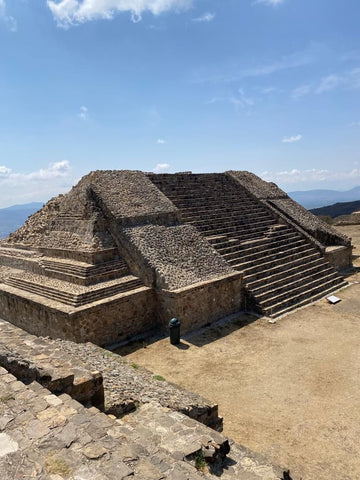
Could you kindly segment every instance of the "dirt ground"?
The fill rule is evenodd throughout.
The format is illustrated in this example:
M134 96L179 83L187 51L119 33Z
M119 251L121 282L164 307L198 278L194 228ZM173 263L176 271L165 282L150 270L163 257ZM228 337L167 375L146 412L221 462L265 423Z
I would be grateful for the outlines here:
M167 379L218 403L220 412L224 419L224 433L247 447L268 457L272 462L290 470L294 480L353 480L360 478L360 287L360 272L348 277L353 284L336 294L343 300L335 306L323 300L292 313L272 324L266 319L243 315L183 337L180 347L171 346L168 339L163 339L128 353L125 349L119 352ZM360 226L338 228L352 237L360 253ZM360 267L360 259L354 262Z

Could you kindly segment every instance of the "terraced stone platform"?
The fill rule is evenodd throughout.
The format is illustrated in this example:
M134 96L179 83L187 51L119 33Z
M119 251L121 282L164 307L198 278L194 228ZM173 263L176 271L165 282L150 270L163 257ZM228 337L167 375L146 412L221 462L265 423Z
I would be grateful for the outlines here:
M336 270L351 266L351 242L298 205L275 185L263 181L249 172L229 172L214 174L147 174L137 171L95 171L86 176L68 193L50 200L41 210L30 217L23 226L0 243L0 316L35 334L46 333L52 337L81 342L90 341L104 346L153 329L166 329L171 318L179 316L184 333L243 310L254 311L270 316L278 316L347 285Z
M250 308L254 305L255 309L268 316L278 316L294 308L310 302L346 285L346 283L338 273L323 257L321 251L305 236L267 208L232 178L224 174L161 174L148 176L179 209L181 220L196 227L226 261L235 269L243 273Z

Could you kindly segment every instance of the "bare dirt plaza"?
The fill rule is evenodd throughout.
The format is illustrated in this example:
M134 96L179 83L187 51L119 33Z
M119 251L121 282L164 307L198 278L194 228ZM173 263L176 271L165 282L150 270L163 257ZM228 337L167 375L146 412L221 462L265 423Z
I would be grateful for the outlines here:
M353 284L337 293L342 301L334 306L322 300L279 319L273 325L266 319L243 315L225 323L206 328L184 337L179 347L171 346L167 338L130 352L129 358L171 381L198 393L218 403L220 412L224 417L224 433L244 445L268 457L271 461L289 469L295 480L340 480L360 478L360 323L360 273L354 273L347 279ZM338 228L353 238L353 245L360 249L360 225ZM355 248L354 266L360 265Z

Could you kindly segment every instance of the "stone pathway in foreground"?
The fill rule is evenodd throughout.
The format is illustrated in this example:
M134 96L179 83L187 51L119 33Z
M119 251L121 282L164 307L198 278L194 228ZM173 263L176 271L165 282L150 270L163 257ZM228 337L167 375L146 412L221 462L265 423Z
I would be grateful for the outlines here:
M155 480L189 480L217 478L220 469L222 479L257 480L276 480L281 478L280 473L270 464L235 444L230 445L231 449L228 454L228 439L220 434L178 412L173 412L157 404L149 403L121 420L102 413L94 407L86 408L66 394L56 396L36 382L26 385L0 367L0 475L3 480L23 479L48 480L120 480L124 479ZM215 463L210 463L204 474L195 468L196 457L201 451L211 457L220 453Z
M105 412L120 417L129 412L135 410L137 406L153 401L159 402L163 406L183 413L217 430L222 429L222 418L218 416L218 406L195 393L189 392L158 377L146 369L138 366L119 356L90 343L82 344L61 340L52 340L46 337L37 337L5 321L0 319L0 364L23 381L36 380L54 393L68 393L82 403L89 403L103 410L105 395Z

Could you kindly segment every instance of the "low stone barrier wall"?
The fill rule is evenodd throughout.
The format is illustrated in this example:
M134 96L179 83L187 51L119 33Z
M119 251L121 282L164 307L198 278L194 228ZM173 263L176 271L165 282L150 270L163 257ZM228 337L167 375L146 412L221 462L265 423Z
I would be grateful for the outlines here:
M55 394L66 393L81 403L95 406L104 409L104 391L102 374L98 371L90 371L82 361L63 351L45 339L38 338L0 319L0 365L19 379L26 382L37 381Z

